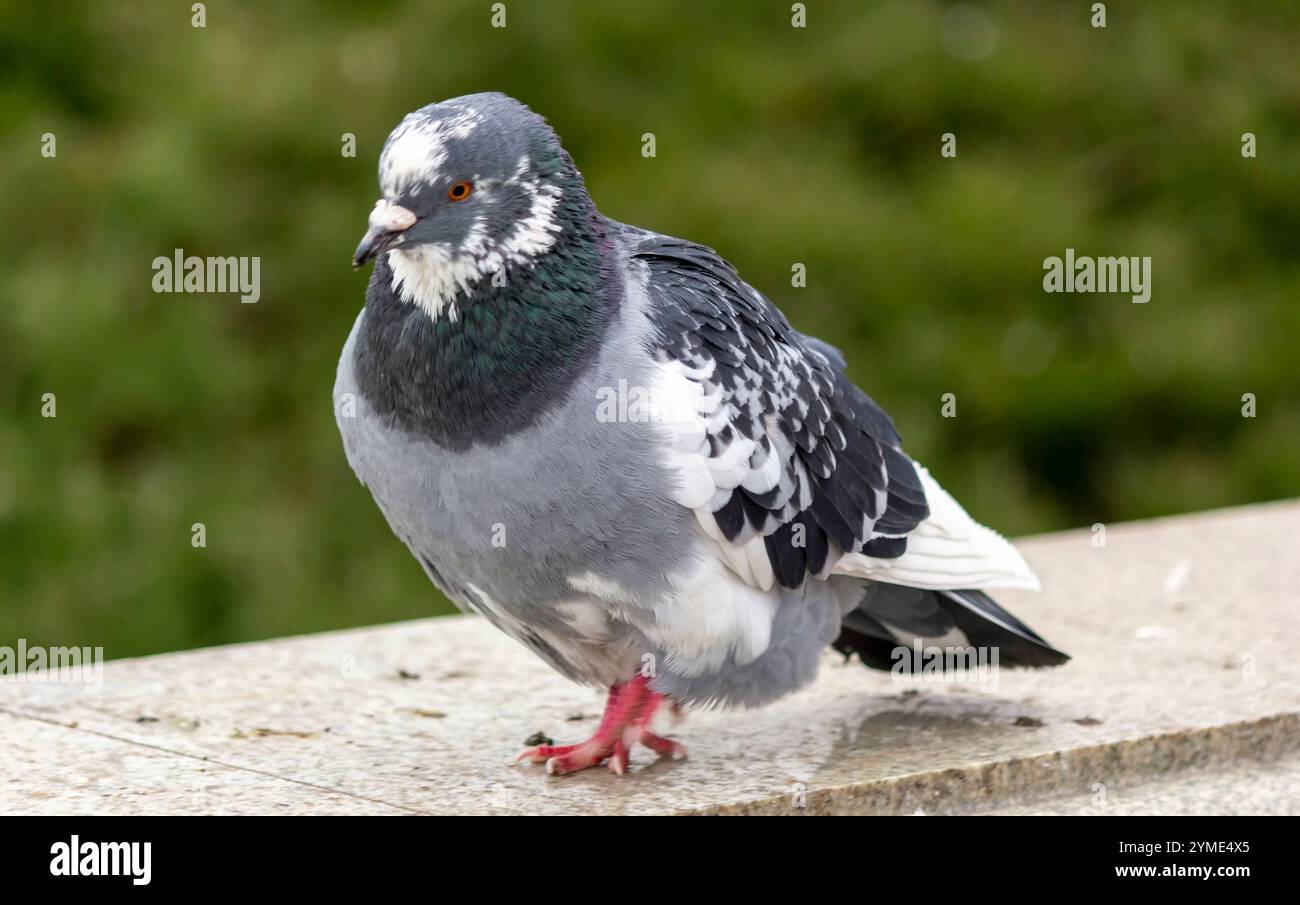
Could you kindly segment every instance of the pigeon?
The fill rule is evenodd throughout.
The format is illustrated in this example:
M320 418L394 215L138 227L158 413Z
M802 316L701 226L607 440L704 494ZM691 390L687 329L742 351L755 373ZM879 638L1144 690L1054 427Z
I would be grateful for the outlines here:
M1070 659L984 593L989 588L1038 588L1038 579L1012 544L974 520L902 447L891 417L845 375L846 358L832 345L797 331L777 308L710 247L614 221L598 211L573 160L545 119L504 93L480 93L431 104L407 115L388 136L379 159L380 191L352 264L374 263L364 302L341 353L334 392L336 417L349 464L434 585L461 610L480 615L569 679L607 692L604 715L591 738L578 744L529 746L518 758L560 775L602 764L623 775L635 744L669 759L686 755L657 719L704 707L743 709L766 705L813 682L827 648L887 671L916 644L996 651L999 666L1052 667Z

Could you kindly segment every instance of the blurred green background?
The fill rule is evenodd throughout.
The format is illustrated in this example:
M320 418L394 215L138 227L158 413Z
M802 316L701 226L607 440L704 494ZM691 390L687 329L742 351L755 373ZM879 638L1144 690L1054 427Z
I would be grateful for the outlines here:
M854 378L893 413L907 446L977 517L1010 535L1300 495L1300 64L1300 3L1278 2L1109 3L1106 29L1091 28L1089 3L808 2L807 28L792 29L789 2L507 2L507 28L491 28L490 3L206 3L207 27L192 28L189 2L0 4L0 237L0 643L97 644L116 657L450 612L347 468L329 400L338 352L362 301L367 275L348 266L376 192L375 164L385 135L406 112L433 100L493 88L520 97L557 127L606 215L715 246L800 327L844 348ZM1155 290L1148 305L1121 296L1044 294L1042 261L1070 247L1085 255L1151 255ZM262 301L242 306L235 295L156 295L150 262L177 247L189 254L261 256ZM1240 156L1242 132L1257 134L1258 158ZM939 156L943 132L956 133L958 158ZM939 416L943 393L957 395L957 418ZM807 288L791 287L792 263L807 265ZM1242 393L1257 395L1258 417L1242 418ZM207 548L190 546L194 522L206 524ZM56 135L57 158L40 156L42 134ZM44 393L57 394L57 418L41 417ZM657 157L640 156L644 132L656 134ZM356 134L357 157L341 156L342 134Z

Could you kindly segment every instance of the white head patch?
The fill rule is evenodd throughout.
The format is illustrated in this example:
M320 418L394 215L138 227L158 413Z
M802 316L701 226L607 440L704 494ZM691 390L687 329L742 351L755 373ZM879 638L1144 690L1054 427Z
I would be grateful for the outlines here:
M446 143L449 138L463 139L472 134L481 121L481 115L472 109L465 108L450 116L432 121L418 112L407 115L390 136L380 159L380 184L384 197L395 198L410 188L413 194L418 194L420 185L437 180L440 168L446 159Z

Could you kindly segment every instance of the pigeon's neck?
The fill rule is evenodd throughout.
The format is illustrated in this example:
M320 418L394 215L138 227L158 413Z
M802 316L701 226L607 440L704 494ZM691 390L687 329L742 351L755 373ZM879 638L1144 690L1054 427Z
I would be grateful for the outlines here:
M484 279L456 294L456 320L444 316L433 320L425 309L402 300L392 287L392 272L386 260L378 261L369 287L365 317L355 346L355 369L360 391L374 410L394 426L455 450L479 443L494 444L527 427L560 402L594 358L617 299L609 296L621 282L607 278L612 256L604 223L583 191L574 193L579 198L559 210L560 234L551 248L526 265L508 267L502 279Z

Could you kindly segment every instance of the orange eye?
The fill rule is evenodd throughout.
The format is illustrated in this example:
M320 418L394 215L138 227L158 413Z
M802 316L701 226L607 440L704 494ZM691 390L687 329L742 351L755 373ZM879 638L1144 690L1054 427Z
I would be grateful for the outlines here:
M472 195L473 187L469 181L461 181L452 185L448 192L448 196L449 200L456 202L463 201Z

